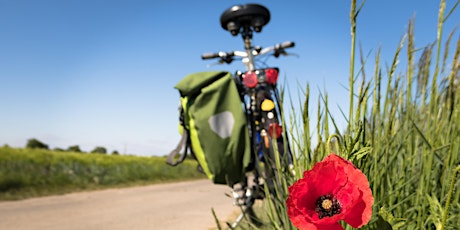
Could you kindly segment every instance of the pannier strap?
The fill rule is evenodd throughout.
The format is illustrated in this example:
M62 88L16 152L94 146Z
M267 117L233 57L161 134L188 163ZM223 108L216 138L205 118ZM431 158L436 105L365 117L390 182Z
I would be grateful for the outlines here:
M172 151L171 151L166 160L167 164L172 165L170 166L175 166L184 161L186 157L187 153L187 148L188 132L185 130L184 130L180 141L176 148ZM183 148L184 148L184 152L181 156L177 161L174 161L174 158L181 152L179 151Z

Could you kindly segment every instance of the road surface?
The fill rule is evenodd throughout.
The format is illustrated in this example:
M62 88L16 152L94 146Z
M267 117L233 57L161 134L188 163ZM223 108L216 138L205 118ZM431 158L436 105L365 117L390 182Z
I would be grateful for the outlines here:
M82 192L63 195L29 199L18 201L6 201L0 202L0 229L5 230L92 230L109 230L139 230L144 229L165 230L198 229L217 229L211 210L213 207L219 220L226 220L231 216L237 214L238 208L233 206L232 199L225 195L229 193L229 188L224 185L214 185L208 180L196 181L164 184L130 188L111 189L99 191Z

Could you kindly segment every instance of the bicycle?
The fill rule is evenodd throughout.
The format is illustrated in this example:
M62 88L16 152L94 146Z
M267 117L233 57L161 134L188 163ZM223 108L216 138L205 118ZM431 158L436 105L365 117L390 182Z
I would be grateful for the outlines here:
M264 48L259 46L253 47L252 42L253 32L261 32L263 28L270 20L270 11L265 7L258 4L234 5L223 12L220 18L220 22L223 29L229 31L233 36L242 35L245 51L237 51L210 53L206 53L201 56L203 60L218 59L218 64L230 64L236 60L241 60L247 69L243 72L237 70L233 77L239 92L241 101L246 115L251 148L252 167L246 175L246 180L233 186L232 193L236 204L242 207L242 212L230 227L234 228L238 225L245 215L249 215L250 219L257 224L257 218L252 207L256 199L264 199L267 195L272 195L276 192L275 185L279 167L292 169L292 157L288 137L283 129L284 123L281 100L277 84L279 68L275 67L259 67L256 63L256 58L268 55L272 55L277 58L289 54L284 50L295 46L294 42L288 41ZM268 186L269 194L264 193L264 183Z

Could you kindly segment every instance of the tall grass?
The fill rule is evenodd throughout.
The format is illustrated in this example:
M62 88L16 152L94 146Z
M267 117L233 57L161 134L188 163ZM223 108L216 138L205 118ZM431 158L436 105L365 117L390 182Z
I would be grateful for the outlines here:
M348 124L345 130L341 130L336 124L334 116L329 113L328 97L326 92L318 98L318 122L315 126L310 125L311 115L308 110L310 102L309 85L302 93L302 109L298 112L292 107L289 133L292 138L291 146L295 153L295 176L286 171L280 169L279 173L283 175L278 182L278 193L266 203L271 229L294 229L288 219L284 202L288 195L287 187L302 176L302 172L311 168L316 163L332 152L336 153L350 160L367 175L375 200L372 219L364 229L383 229L390 226L394 229L460 229L460 194L459 190L460 150L460 39L455 40L456 30L451 31L443 46L443 25L460 1L451 9L446 9L445 0L440 1L439 15L436 41L432 44L424 44L422 49L416 48L413 29L415 21L410 20L407 32L396 49L391 65L386 69L382 68L380 50L376 54L371 80L365 79L366 61L361 61L361 66L355 62L355 43L358 14L364 3L359 6L352 0L350 15L352 36L350 70L350 107L346 117ZM408 61L405 72L397 72L399 60L403 58ZM312 143L311 134L316 135L319 143ZM359 73L355 74L355 66L359 66ZM351 227L343 225L347 230ZM312 132L316 128L316 134Z
M164 157L149 157L114 155L89 154L30 149L21 149L2 147L0 151L0 200L18 199L37 196L70 192L74 191L131 185L144 184L192 179L205 178L201 173L197 171L195 162L187 161L176 167L171 167L166 164Z

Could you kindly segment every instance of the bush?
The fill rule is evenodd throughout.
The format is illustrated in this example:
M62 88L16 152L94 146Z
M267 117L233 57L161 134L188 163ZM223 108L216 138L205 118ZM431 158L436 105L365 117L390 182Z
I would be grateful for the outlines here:
M77 145L73 145L75 146L69 146L67 150L67 151L72 152L82 152L79 146Z
M37 149L49 149L48 145L43 143L40 141L34 138L27 140L26 148Z
M107 149L104 147L97 146L99 147L94 147L96 148L92 150L91 153L107 154Z

